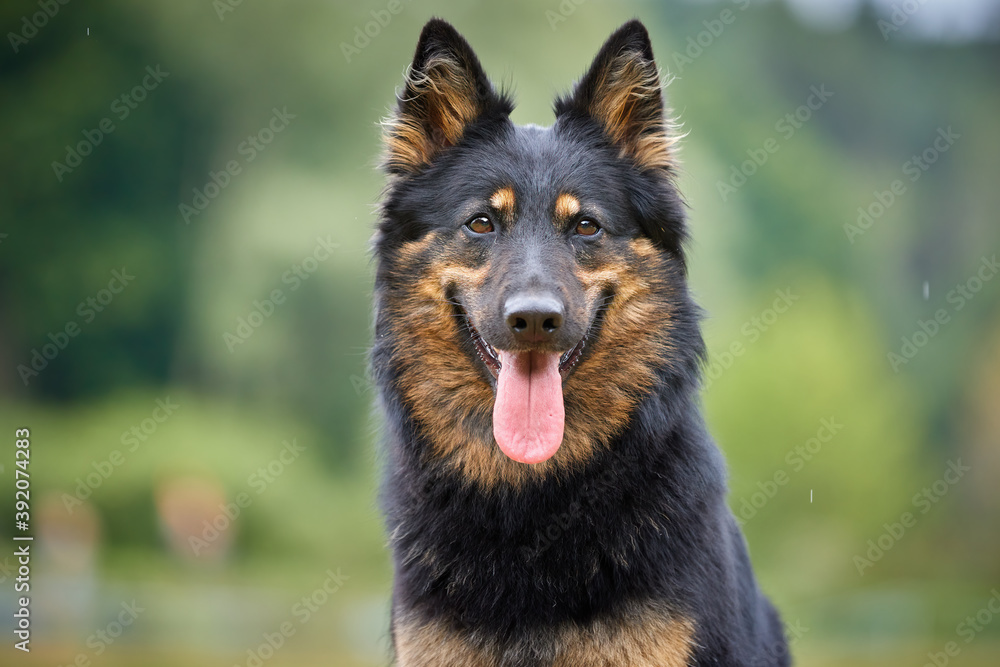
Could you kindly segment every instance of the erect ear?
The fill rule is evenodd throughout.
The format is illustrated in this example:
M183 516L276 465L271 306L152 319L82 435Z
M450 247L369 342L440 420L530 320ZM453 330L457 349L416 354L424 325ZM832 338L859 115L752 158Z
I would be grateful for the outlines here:
M634 19L622 26L609 37L594 60L589 70L577 84L572 95L557 99L554 109L557 117L588 116L599 123L610 140L620 148L621 154L632 158L641 170L670 169L675 166L673 146L677 139L672 134L672 124L666 119L658 69L655 63L648 34L642 23Z
M431 163L439 152L458 143L469 125L484 117L506 117L514 108L507 97L495 92L470 45L450 24L436 17L425 25L419 38L414 58L405 76L403 92L397 96L397 108L393 117L383 123L386 153L383 167L391 174L415 174Z

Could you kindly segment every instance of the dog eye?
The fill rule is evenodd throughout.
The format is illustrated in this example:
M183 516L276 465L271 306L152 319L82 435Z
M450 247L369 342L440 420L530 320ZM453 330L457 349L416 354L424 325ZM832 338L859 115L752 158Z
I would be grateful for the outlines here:
M466 223L466 225L473 233L480 234L485 234L495 231L492 222L486 216L476 216Z
M601 229L594 220L587 219L586 218L580 220L577 224L575 231L576 234L582 236L593 236L598 233Z

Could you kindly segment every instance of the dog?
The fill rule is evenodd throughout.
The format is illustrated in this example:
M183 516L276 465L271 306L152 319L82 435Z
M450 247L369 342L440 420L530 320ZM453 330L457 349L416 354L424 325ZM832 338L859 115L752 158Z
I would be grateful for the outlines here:
M424 27L391 116L383 122L385 187L373 242L375 319L371 364L385 426L382 500L394 569L390 638L400 667L568 667L783 666L791 663L779 615L756 585L743 536L727 506L724 461L704 425L697 394L706 350L699 329L700 312L688 292L684 249L686 207L676 187L678 134L666 107L648 33L639 21L628 22L610 36L571 93L556 100L554 126L514 126L511 97L492 86L471 46L449 23L435 18Z

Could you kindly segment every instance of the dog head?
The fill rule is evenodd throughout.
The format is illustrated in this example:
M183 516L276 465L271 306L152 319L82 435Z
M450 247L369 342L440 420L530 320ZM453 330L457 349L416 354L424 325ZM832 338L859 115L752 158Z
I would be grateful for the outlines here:
M478 480L520 480L560 466L583 462L624 428L636 406L668 372L688 373L702 351L684 281L684 206L675 187L675 136L666 112L648 33L638 20L625 24L609 38L571 94L556 100L553 127L515 126L509 118L513 102L491 85L470 45L447 23L436 18L425 25L392 118L385 122L385 169L390 176L375 244L378 266L375 356L379 382L400 394L434 452Z

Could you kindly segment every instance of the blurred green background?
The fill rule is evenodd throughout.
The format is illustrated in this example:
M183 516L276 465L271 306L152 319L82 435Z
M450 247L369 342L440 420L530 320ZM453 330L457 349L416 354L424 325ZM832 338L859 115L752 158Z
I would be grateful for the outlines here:
M493 3L370 0L358 3L213 1L72 2L4 2L0 74L0 408L0 663L7 665L386 665L390 571L376 502L378 421L366 372L372 269L367 245L382 181L376 170L380 128L424 20L441 14L468 37L495 80L514 85L517 122L550 124L552 97L572 85L614 27L636 15L646 22L684 130L682 187L691 206L693 288L704 309L711 356L704 401L710 426L730 462L732 506L742 520L759 576L789 622L799 665L998 665L1000 649L1000 280L994 280L1000 235L1000 56L996 1L603 2L587 0ZM32 653L14 651L14 429L32 430Z

